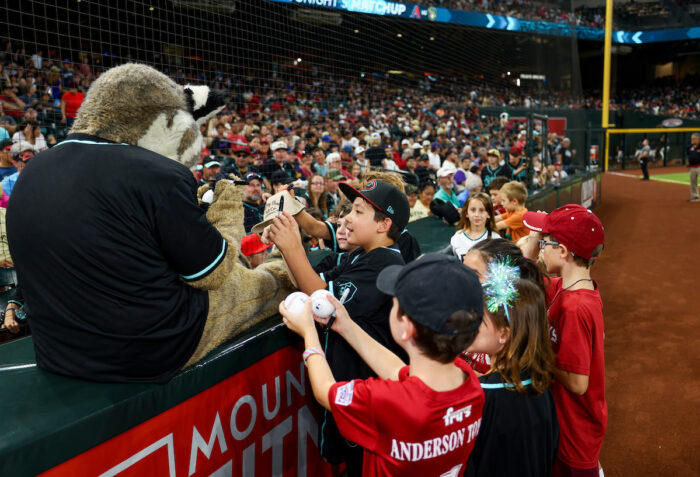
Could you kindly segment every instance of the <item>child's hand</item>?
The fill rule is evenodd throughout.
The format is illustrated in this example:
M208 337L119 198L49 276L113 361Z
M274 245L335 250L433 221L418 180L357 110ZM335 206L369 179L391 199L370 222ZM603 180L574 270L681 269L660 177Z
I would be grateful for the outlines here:
M276 217L270 227L269 237L281 251L283 254L297 246L301 246L301 238L298 225L292 216L288 212L283 212L283 214Z
M301 313L293 314L286 308L284 300L279 304L279 312L283 318L283 323L292 331L305 339L308 333L312 332L315 333L314 319L312 313L312 303L310 299L307 298L304 309Z
M341 335L342 335L350 324L352 324L352 320L349 315L345 307L330 293L328 293L328 300L334 305L336 318L333 322L331 329ZM314 319L325 326L330 318L322 319L314 316Z

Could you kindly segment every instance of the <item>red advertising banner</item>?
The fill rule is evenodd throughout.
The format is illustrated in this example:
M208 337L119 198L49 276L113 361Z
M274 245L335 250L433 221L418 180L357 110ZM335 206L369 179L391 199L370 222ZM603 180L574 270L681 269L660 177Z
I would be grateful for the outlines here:
M554 132L560 136L564 136L564 133L567 128L567 117L549 117L547 121L548 123L548 130L550 133ZM515 123L526 123L527 119L526 117L510 117L509 122L511 125ZM541 126L541 120L535 119L535 124Z
M339 469L328 464L321 458L318 449L319 410L309 386L300 351L288 346L265 358L233 376L151 419L45 472L41 476L91 475L107 477L165 476L169 477L298 476L333 476L339 474Z

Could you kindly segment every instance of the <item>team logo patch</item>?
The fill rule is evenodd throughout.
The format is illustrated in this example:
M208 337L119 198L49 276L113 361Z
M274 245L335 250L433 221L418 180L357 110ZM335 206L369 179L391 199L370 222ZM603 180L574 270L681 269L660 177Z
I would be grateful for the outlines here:
M370 191L376 188L377 184L376 181L373 180L366 184L362 189L363 192Z
M344 385L339 387L336 393L335 402L337 405L346 406L350 405L353 399L354 381L350 381Z
M390 206L388 206L386 210L391 214L394 214L395 213L393 208L390 204Z
M346 289L349 289L345 303L350 302L353 298L357 291L357 287L351 282L346 282L344 283L338 283L338 296L342 297L345 293Z

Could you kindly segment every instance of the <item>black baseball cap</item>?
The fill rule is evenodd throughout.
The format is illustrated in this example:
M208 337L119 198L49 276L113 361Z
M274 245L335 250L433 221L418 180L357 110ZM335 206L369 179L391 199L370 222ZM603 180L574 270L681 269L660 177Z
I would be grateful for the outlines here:
M294 181L291 177L288 176L285 172L280 170L281 171L275 171L272 175L270 181L271 184L281 184L285 185L290 183Z
M460 310L474 310L479 316L483 316L483 290L475 272L461 263L457 257L439 253L430 253L423 256L406 265L393 265L386 268L378 275L376 283L379 290L391 296L396 296L401 306L411 319L440 334L454 335L477 330L458 330L446 328L445 322L452 314ZM440 287L426 287L426 284L434 283L439 276Z
M262 176L256 172L250 172L245 175L245 181L249 183L251 179L256 179L262 182L263 180Z
M370 203L374 208L387 215L402 231L408 223L410 212L410 207L407 199L404 193L395 187L385 182L377 180L372 180L359 190L346 183L339 183L340 189L351 202L360 197Z

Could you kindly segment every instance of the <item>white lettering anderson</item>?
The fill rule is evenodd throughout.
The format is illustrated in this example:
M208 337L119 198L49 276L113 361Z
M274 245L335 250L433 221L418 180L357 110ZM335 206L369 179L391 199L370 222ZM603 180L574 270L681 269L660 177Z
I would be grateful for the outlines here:
M464 445L464 441L466 429L462 428L445 435L432 439L417 443L398 441L392 438L391 457L401 461L407 461L411 462L438 457L452 451Z

